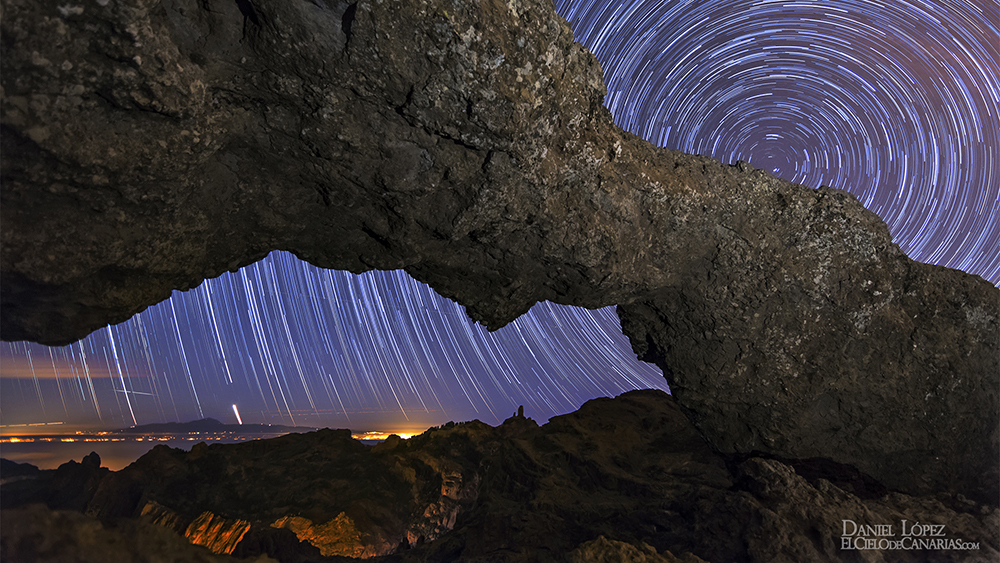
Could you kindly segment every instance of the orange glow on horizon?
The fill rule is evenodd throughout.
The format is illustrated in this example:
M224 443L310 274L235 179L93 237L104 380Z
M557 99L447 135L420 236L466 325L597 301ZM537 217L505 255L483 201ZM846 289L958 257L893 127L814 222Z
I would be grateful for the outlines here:
M369 431L371 432L357 433L352 433L352 438L359 440L385 440L394 434L403 439L408 439L418 434L412 433L384 432Z

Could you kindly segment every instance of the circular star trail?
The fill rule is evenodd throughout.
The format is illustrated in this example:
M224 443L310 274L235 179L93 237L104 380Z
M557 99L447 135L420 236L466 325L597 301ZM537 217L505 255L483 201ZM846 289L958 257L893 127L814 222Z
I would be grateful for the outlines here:
M887 222L896 242L914 259L959 268L1000 284L1000 31L1000 9L993 0L877 1L679 1L599 2L559 0L556 9L570 21L577 36L601 61L608 86L607 104L618 124L655 144L733 162L741 159L808 187L827 185L850 191ZM235 423L231 404L237 404L244 421L414 431L447 421L477 418L495 424L521 406L538 421L577 408L584 400L642 387L667 387L657 369L635 360L612 309L591 311L542 303L510 325L492 334L469 322L461 308L401 273L374 272L360 276L320 270L277 251L262 262L205 283L69 347L52 348L22 343L3 343L0 417L4 425L60 421L106 426L212 417Z
M623 3L561 0L556 6L571 24L578 38L601 60L608 89L606 103L620 126L662 147L711 156L729 164L743 159L782 178L814 188L826 185L849 191L887 223L896 243L912 258L977 274L997 285L1000 280L1000 221L1000 5L994 0L881 1L869 0L798 0L646 1Z

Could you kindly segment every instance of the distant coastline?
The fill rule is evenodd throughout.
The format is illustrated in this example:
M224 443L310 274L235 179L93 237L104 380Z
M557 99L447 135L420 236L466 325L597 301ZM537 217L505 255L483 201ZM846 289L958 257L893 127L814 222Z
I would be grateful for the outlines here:
M92 452L98 453L104 466L116 472L133 462L157 445L162 445L187 450L199 443L235 443L254 440L276 438L287 434L312 432L319 429L311 427L259 424L226 424L211 418L185 422L156 423L105 431L75 432L44 434L19 434L3 433L0 437L0 457L19 463L28 463L42 469L53 469L71 460L78 461ZM352 437L368 445L380 442L393 433L377 431L352 431ZM396 434L407 439L411 434Z
M118 434L139 434L172 433L176 434L185 433L189 434L196 433L213 433L224 432L244 434L281 434L311 432L319 429L314 427L308 427L262 424L226 424L214 418L206 418L182 423L176 422L145 424L111 431Z

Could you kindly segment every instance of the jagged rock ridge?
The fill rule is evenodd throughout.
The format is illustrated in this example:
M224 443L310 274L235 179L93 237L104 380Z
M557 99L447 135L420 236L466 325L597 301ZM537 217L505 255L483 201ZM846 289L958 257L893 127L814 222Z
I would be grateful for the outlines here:
M740 162L737 166L659 149L615 127L606 108L600 67L548 1L211 1L179 0L77 5L5 0L2 23L4 72L0 140L3 338L66 344L109 322L118 322L170 295L283 248L318 266L354 271L401 268L465 306L470 316L496 329L541 300L591 307L618 304L624 330L641 358L660 364L683 408L716 449L725 452L764 452L788 458L821 457L856 466L892 488L910 492L951 491L998 503L1000 337L998 289L972 275L911 262L894 245L884 224L843 191L795 186Z
M843 549L844 519L866 526L892 525L896 539L902 538L902 522L942 525L945 539L978 544L977 549L880 549L864 553L888 562L992 560L1000 554L1000 510L953 495L917 497L857 487L855 476L834 466L824 479L770 458L728 458L714 453L669 395L648 389L588 402L579 411L555 418L542 427L519 415L494 428L478 422L446 425L405 441L394 438L372 448L350 439L348 431L323 431L239 444L200 445L189 453L160 446L124 470L104 475L81 509L109 523L136 520L157 523L219 553L255 557L265 554L286 563L322 560L326 557L383 555L386 562L431 561L549 562L602 560L711 562L854 561L860 552ZM66 493L66 483L54 483L64 494L42 494L48 500L81 496ZM28 485L18 481L2 489L3 497Z

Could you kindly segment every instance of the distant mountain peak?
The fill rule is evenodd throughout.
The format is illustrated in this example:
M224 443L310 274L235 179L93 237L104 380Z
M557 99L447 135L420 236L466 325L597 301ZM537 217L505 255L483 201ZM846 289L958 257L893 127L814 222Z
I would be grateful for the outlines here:
M154 423L119 429L114 432L132 434L169 433L231 432L235 432L247 434L259 433L264 434L272 434L313 431L317 429L312 427L306 427L258 424L227 424L213 418L206 418L198 420L183 422Z

